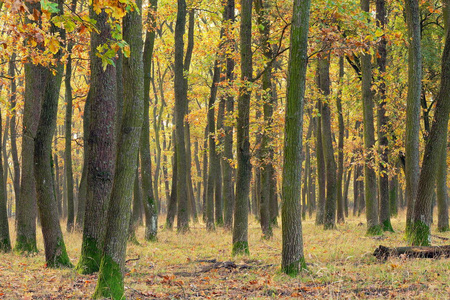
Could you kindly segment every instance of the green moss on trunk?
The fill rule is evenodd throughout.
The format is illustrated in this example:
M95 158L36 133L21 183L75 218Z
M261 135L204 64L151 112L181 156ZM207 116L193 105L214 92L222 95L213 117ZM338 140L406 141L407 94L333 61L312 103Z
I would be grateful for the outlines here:
M17 253L37 253L38 251L36 244L36 240L32 239L28 240L26 236L20 235L18 235L16 239L16 244L13 250Z
M97 285L95 291L93 295L93 299L101 299L105 298L116 299L124 299L124 290L123 275L121 271L120 266L109 255L104 255L101 261L101 271L99 274Z
M83 244L82 254L76 268L78 273L86 275L87 274L91 274L99 270L102 254L102 250L97 247L96 239L90 238L86 238Z
M61 238L58 242L57 249L57 255L55 255L52 259L47 261L47 267L54 268L72 268L73 266L67 254L67 253L64 241Z
M450 227L449 226L446 226L442 227L438 227L438 231L441 232L445 232L450 231Z
M296 277L300 272L307 269L306 263L304 257L301 257L300 259L287 265L287 266L282 267L282 272L292 277Z
M390 221L390 219L388 219L382 222L382 227L383 231L388 232L386 231L390 232L394 232L392 225Z
M381 235L383 234L383 231L381 225L375 225L368 227L366 234L370 236Z
M8 238L4 238L1 242L0 240L0 252L6 253L11 251L11 247L10 240Z
M249 249L248 242L244 241L239 241L233 244L232 254L233 256L238 255L248 255L250 254Z
M412 224L411 229L409 236L409 241L412 245L417 246L430 246L431 243L430 238L430 228L428 225L421 221L417 221Z

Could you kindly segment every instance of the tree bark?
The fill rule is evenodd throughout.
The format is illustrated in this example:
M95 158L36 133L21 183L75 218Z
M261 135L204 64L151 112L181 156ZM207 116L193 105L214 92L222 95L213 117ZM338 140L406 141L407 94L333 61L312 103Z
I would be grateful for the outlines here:
M316 149L317 170L318 192L318 196L316 216L315 225L323 225L324 223L325 208L326 190L326 178L325 163L323 146L322 135L322 116L320 115L316 117ZM317 108L319 112L321 109L321 102L317 101Z
M409 48L408 49L408 85L407 100L406 123L405 162L406 198L407 205L406 222L406 234L408 239L411 227L414 209L414 202L417 198L417 194L419 177L419 142L420 120L420 101L422 86L422 65L421 42L420 17L420 13L418 0L405 0L406 21L408 29Z
M4 174L1 170L0 175L0 253L5 253L11 251L11 243L9 231L8 215L7 210L7 200L5 186L3 183L4 181ZM0 152L0 166L4 167L3 166L3 152L7 150L3 148L3 145L1 145ZM2 115L0 110L0 141L2 141Z
M102 298L124 299L124 270L130 213L132 191L137 165L137 157L139 150L144 118L144 84L142 26L142 0L136 0L137 9L127 13L123 20L123 38L130 46L130 58L124 58L123 64L124 92L124 107L117 153L116 166L110 204L108 212L107 229L98 279L93 298Z
M348 215L348 208L346 204L346 197L344 197L343 188L343 184L345 183L343 179L344 175L344 138L345 128L343 115L342 108L342 91L344 72L344 59L342 55L339 59L339 87L338 94L336 98L336 104L337 108L339 129L338 142L338 161L337 184L337 222L341 224L344 223L345 219L344 213Z
M251 91L248 86L248 81L252 79L252 51L251 47L252 33L252 0L241 0L241 16L240 35L241 79L244 86L240 88L239 92L238 105L237 130L237 162L236 195L234 216L233 239L233 248L232 252L234 255L241 254L249 254L248 239L248 204L251 174L249 126L249 116Z
M108 15L103 11L99 14L95 13L91 4L90 10L91 18L95 19L98 32L92 31L91 36L91 83L92 95L90 107L87 159L87 185L82 247L80 259L77 268L79 273L90 274L99 270L106 232L108 210L115 171L116 145L117 99L117 75L115 66L108 65L103 70L101 59L96 56L97 47L106 43L111 39L111 28L107 21Z
M303 251L302 230L301 219L298 217L301 211L300 198L301 163L302 145L303 111L306 76L307 60L307 43L309 24L310 0L294 0L291 30L290 52L288 69L285 136L284 139L284 152L282 192L283 197L282 216L282 271L287 274L294 276L306 267Z

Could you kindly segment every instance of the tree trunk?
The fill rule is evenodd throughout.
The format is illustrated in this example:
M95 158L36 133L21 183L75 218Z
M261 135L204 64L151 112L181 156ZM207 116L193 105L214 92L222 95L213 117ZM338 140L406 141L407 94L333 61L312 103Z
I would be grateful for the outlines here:
M414 202L417 197L417 193L420 169L419 168L419 142L420 120L420 101L422 86L422 65L421 42L420 13L418 0L405 0L406 21L408 28L408 38L410 41L408 51L408 85L407 100L406 123L405 160L406 201L407 202L406 225L406 235L409 236L414 209Z
M425 150L419 180L417 198L414 207L414 212L409 235L410 241L413 245L426 246L431 243L431 235L430 228L432 220L432 207L433 197L439 163L445 163L441 160L443 149L446 149L448 124L450 109L450 96L447 92L450 87L450 37L450 30L447 34L444 50L442 56L442 65L440 89L439 93L436 99L436 107L430 134L426 142Z
M316 150L317 170L318 192L317 210L315 224L318 225L323 225L324 223L325 206L326 186L326 176L324 154L322 136L322 115L316 117ZM319 112L321 109L321 103L317 101L317 108Z
M8 74L11 79L10 100L11 119L10 120L10 142L11 154L13 162L13 167L14 173L13 182L16 208L18 208L20 204L18 199L20 195L20 167L18 155L17 144L17 130L16 117L17 113L16 104L16 96L17 92L15 74L15 65L16 55L17 54L13 53L9 62L9 70Z
M181 233L189 231L188 197L187 174L185 135L185 117L187 110L188 99L187 98L187 80L184 75L185 70L183 62L184 54L184 42L183 37L185 32L186 18L186 0L177 0L178 6L177 16L175 30L175 58L174 69L175 111L176 137L175 141L176 145L177 181L177 201L178 205L177 218L177 231Z
M234 216L233 239L233 255L242 254L249 254L248 239L248 204L251 174L249 126L249 118L251 91L247 85L248 81L252 79L252 51L251 47L252 33L252 0L241 0L240 50L241 64L241 79L244 85L239 91L237 126L237 164L236 195Z
M153 241L157 239L158 215L157 200L155 199L152 184L152 174L150 148L150 137L149 110L150 100L149 96L150 90L150 79L151 64L153 53L155 37L155 33L154 29L156 25L155 16L149 12L149 17L151 21L150 31L147 31L144 47L143 60L143 74L144 78L143 85L143 125L140 140L140 152L141 162L142 184L144 209L146 220L145 239L148 240ZM152 10L156 12L157 6L157 0L150 0L151 11ZM140 45L138 49L143 48Z
M81 274L90 274L99 270L106 231L108 210L115 171L116 145L117 99L117 79L116 68L109 64L103 70L101 59L96 56L97 47L106 43L111 39L111 28L107 21L107 13L103 11L97 15L91 5L90 10L91 18L97 20L96 26L99 31L91 31L91 83L92 95L90 108L87 159L88 161L86 201L81 254L77 269ZM128 224L123 228L128 228Z
M139 171L136 167L135 178L133 188L133 192L132 211L129 225L128 236L128 241L136 245L139 245L136 235L136 231L139 225L139 221L141 212L142 196L141 181L139 175ZM136 164L139 165L139 160L138 158Z
M337 195L337 182L336 173L337 169L334 155L334 151L332 142L331 119L331 111L330 106L328 103L328 98L330 94L330 80L329 76L330 60L330 55L328 52L325 57L318 58L318 85L319 89L322 94L323 100L320 112L321 113L322 135L323 150L324 156L326 175L326 194L324 220L324 229L334 229L335 227Z
M375 135L373 109L372 79L371 55L368 53L364 53L361 57L362 89L364 140L365 161L364 168L364 185L366 209L367 230L367 234L372 235L377 235L383 233L379 223L378 204L377 191L378 187L376 174L374 168L374 158L371 152L375 146ZM361 6L362 10L368 13L369 12L370 2L369 0L361 0Z
M307 42L309 23L310 0L294 0L291 30L290 54L289 59L287 87L285 136L284 139L284 155L282 185L283 204L282 209L282 271L287 274L294 276L306 267L303 251L302 230L301 219L298 217L301 211L300 198L301 162L302 146L303 112L307 62Z
M52 146L53 136L55 132L58 107L58 102L64 67L60 61L62 54L60 50L55 57L58 63L52 74L52 70L48 69L41 73L42 79L47 83L43 86L44 94L41 112L36 133L34 153L34 172L36 187L37 203L44 242L46 263L48 267L72 267L72 265L66 251L64 241L57 212L57 205L54 190L54 185L51 162L52 156ZM63 2L59 0L58 7L62 15ZM50 30L53 33L59 30L53 25Z
M441 156L440 160L441 162L438 166L437 180L436 185L437 183L437 196L438 218L438 222L437 227L440 232L450 231L449 222L448 203L447 180L447 143L445 143L443 148L441 151ZM446 136L444 141L447 141L447 136ZM447 133L445 131L445 136Z
M0 253L5 253L11 251L11 243L9 231L9 227L7 209L7 200L4 182L4 174L1 170L0 175ZM3 152L7 150L2 145L0 149L0 166L3 166L3 156L2 158ZM1 110L0 113L0 141L2 141L2 127Z
M123 20L123 38L130 46L130 56L123 61L124 92L124 107L117 153L116 166L110 204L108 212L107 229L98 279L93 298L105 298L122 299L124 295L124 270L126 251L132 192L129 186L133 186L137 165L137 157L139 149L144 117L144 79L143 64L142 17L140 13L142 9L142 0L136 0L137 9L127 13Z
M345 128L342 109L342 92L344 72L344 59L342 55L339 59L339 87L338 94L336 98L336 104L337 108L339 129L338 146L338 161L337 184L337 222L341 224L345 221L344 214L348 215L348 211L346 203L346 197L344 197L343 189L344 165L344 138Z
M177 210L177 184L179 171L178 173L177 154L176 155L177 150L177 147L174 142L174 154L172 160L172 181L170 197L168 204L166 222L166 228L170 230L172 230L175 217ZM173 132L172 136L172 140L175 141L175 133Z

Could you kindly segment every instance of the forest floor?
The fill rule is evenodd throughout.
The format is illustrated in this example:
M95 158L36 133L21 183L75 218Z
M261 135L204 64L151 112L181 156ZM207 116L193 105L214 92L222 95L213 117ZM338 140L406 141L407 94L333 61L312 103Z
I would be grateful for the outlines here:
M138 235L139 245L129 245L127 256L125 285L127 299L278 299L282 298L337 299L450 299L450 259L390 258L386 261L378 261L372 254L378 245L393 247L404 246L404 214L392 220L396 232L377 237L365 236L365 222L363 218L350 218L335 230L326 231L314 225L314 221L308 218L303 223L304 252L309 269L296 279L280 273L281 249L281 228L274 228L274 237L270 240L262 240L258 223L251 218L249 234L250 257L231 257L231 234L220 228L209 234L201 224L191 225L191 232L185 235L179 235L174 231L160 230L157 242L144 242L143 237L143 227L139 228ZM0 299L88 299L95 289L97 275L79 275L72 269L50 269L45 267L42 238L39 233L39 254L25 257L15 254L0 254ZM81 233L64 233L66 244L72 263L76 264L79 257L81 242ZM434 238L433 245L450 244L448 240ZM450 233L432 233L441 237L450 238Z

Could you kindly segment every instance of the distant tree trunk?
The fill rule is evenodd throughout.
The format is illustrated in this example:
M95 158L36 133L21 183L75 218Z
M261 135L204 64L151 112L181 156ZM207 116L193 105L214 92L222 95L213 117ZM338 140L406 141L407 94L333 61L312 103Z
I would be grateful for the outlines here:
M207 211L208 183L207 185L208 179L208 167L209 163L208 158L208 151L209 131L208 126L206 126L204 134L203 156L203 181L204 183L203 188L202 209L203 219L204 223L207 223Z
M58 62L52 74L52 70L48 69L41 73L46 84L42 87L44 90L44 95L41 112L36 133L34 153L34 171L36 186L37 202L44 241L46 263L48 267L72 267L72 265L66 251L58 215L57 212L57 205L54 190L54 184L51 164L52 154L52 146L53 136L55 132L58 107L58 102L64 67L60 61L62 53L59 51L55 58ZM62 15L63 1L58 1L58 7ZM54 33L58 30L53 24L49 32Z
M375 135L373 109L372 76L371 57L370 53L366 53L361 56L362 92L363 111L364 143L365 158L364 171L364 185L366 209L367 230L367 234L372 235L377 235L383 233L379 222L378 204L377 191L377 177L374 168L374 158L371 152L375 146ZM369 12L370 2L369 0L361 0L361 6L362 10L368 13Z
M4 173L0 170L0 253L5 253L11 251L11 243L9 231L9 227L7 209L7 200L4 182ZM0 153L0 166L4 167L3 166L3 156L2 158L3 152L7 150L1 144ZM2 116L0 110L0 141L2 141Z
M342 55L339 59L339 87L338 94L336 98L336 104L337 108L339 129L338 142L338 161L337 184L337 222L341 224L345 221L344 214L348 216L348 207L346 204L346 197L344 197L343 188L343 184L345 183L343 179L344 175L344 138L345 128L342 109L342 89L344 73L344 59Z
M233 169L231 162L233 159L233 126L225 123L224 130L224 149L222 165L223 177L223 188L224 210L224 222L226 230L231 230L233 223L234 197L234 187L232 179L233 177ZM232 56L236 50L234 46L234 40L228 40L227 47L229 47L232 54L226 57L226 76L227 84L231 84L234 79L234 74L235 62ZM230 31L235 21L235 0L227 0L227 5L226 3L224 20L226 20L229 27L226 27L226 33ZM227 116L232 115L234 110L234 97L228 93L226 101L226 112Z
M414 212L409 235L410 241L413 245L426 246L431 243L431 234L430 229L432 218L432 203L439 162L444 163L441 152L446 152L447 134L450 109L450 96L447 92L450 87L450 32L448 30L444 50L442 56L442 65L440 89L439 93L436 99L436 106L435 113L430 134L426 142L425 150L420 175L418 187L417 198L414 207Z
M177 150L177 147L175 143L174 144L174 154L172 160L172 181L170 197L168 203L166 222L166 228L170 230L172 230L175 217L177 210L177 184L179 171L178 173L177 154L176 155ZM172 140L175 141L175 135L173 132L172 136Z
M387 134L388 118L386 115L386 84L383 76L386 71L387 47L387 42L384 35L380 37L377 49L377 60L379 75L378 93L379 101L377 113L378 121L378 134L379 148L378 150L381 156L379 175L379 185L380 221L383 231L393 231L390 219L389 196L389 189L388 158L389 154L388 147L388 139ZM385 29L386 19L385 0L376 0L376 11L377 25L383 32Z
M357 166L356 165L353 171L354 172L353 181L353 195L354 201L353 212L353 216L356 216L358 211L359 211L359 200L360 202L359 195L359 185L358 181L359 175L359 167Z
M90 107L87 159L88 159L86 202L81 253L77 268L79 273L88 274L98 271L100 266L106 232L108 210L115 171L116 145L117 99L117 79L116 68L109 64L103 70L101 59L95 55L97 47L106 43L111 39L111 28L107 21L107 13L103 11L97 15L91 5L90 10L91 17L97 21L96 26L99 31L91 31L91 83L92 95ZM127 223L125 228L129 228Z
M447 143L445 143L443 148L441 152L441 162L438 166L437 181L437 196L438 218L438 231L443 232L450 230L449 223L449 215L448 211L449 207L448 203L447 180ZM446 136L444 141L447 141L447 136ZM445 135L447 135L446 131Z
M187 80L185 77L185 70L183 61L184 55L184 42L183 37L185 32L186 18L186 0L177 0L178 7L175 30L175 58L174 69L175 111L176 137L175 141L176 145L177 181L177 202L178 206L177 217L177 231L181 233L189 231L188 195L187 178L187 173L185 135L185 116L187 112L188 99L187 98Z
M149 110L150 100L149 96L150 92L150 80L151 64L153 53L155 37L155 17L152 12L148 14L151 21L150 31L147 31L144 47L143 60L143 74L144 78L143 85L143 124L140 142L141 171L142 175L143 201L146 220L145 239L152 241L156 240L157 236L158 218L157 200L155 199L152 184L152 174L150 148L150 137ZM157 7L157 0L150 0L151 10L156 11ZM132 89L132 87L127 88Z
M88 160L88 156L87 152L88 150L89 130L90 110L91 112L90 104L92 100L92 88L90 88L88 94L86 98L83 116L83 165L82 172L79 189L78 198L78 208L76 216L76 230L80 231L83 229L86 203L87 195L87 182Z
M398 214L398 193L399 187L398 176L399 175L395 174L390 182L389 197L390 206L389 204L390 210L390 215L393 216L397 216Z
M37 252L36 239L36 189L34 175L34 141L41 110L41 104L44 96L42 87L46 85L43 75L45 68L40 65L34 65L30 63L26 63L24 67L25 79L24 107L23 118L22 153L21 189L19 199L19 204L16 208L16 239L15 250L19 252ZM40 10L40 3L27 3L28 10ZM27 17L26 21L31 22Z
M137 9L127 13L123 20L123 38L130 46L130 58L124 58L123 63L124 93L124 108L117 151L116 168L108 213L107 229L97 284L93 298L102 298L124 299L124 270L126 251L132 192L130 188L134 183L137 165L137 156L139 152L144 116L144 86L142 26L142 0L136 0Z
M75 215L74 200L74 184L73 180L72 157L72 108L73 102L71 81L72 71L72 58L71 53L73 46L73 41L69 41L67 48L69 55L66 62L65 85L66 114L65 117L65 152L64 157L65 159L64 164L65 168L66 188L68 204L67 232L71 232L74 228ZM73 0L71 4L71 11L75 13L77 0Z
M283 197L282 216L282 271L287 274L294 276L306 267L303 251L302 230L301 220L299 217L301 208L300 203L301 158L302 148L303 111L307 62L307 50L308 46L307 42L309 23L310 0L294 0L293 12L292 17L290 51L288 71L285 127L282 193Z
M326 194L324 220L324 229L334 229L335 227L337 194L337 181L336 174L337 168L334 156L334 151L332 142L331 119L331 111L330 106L327 101L330 94L330 80L329 76L330 60L330 55L328 52L325 56L318 59L318 86L323 96L324 101L322 103L321 110L322 138L326 175Z
M418 0L405 0L406 21L408 28L408 38L410 41L408 51L408 85L407 100L406 123L405 160L406 201L407 202L406 225L406 235L408 239L412 223L414 208L414 202L417 198L417 194L420 170L419 165L419 142L420 120L420 101L422 86L422 62L421 45L420 12Z
M244 254L249 254L248 239L248 204L251 174L250 150L249 127L249 117L251 92L247 86L247 81L252 79L252 51L251 47L252 33L252 0L241 0L240 50L241 62L241 79L244 85L239 92L237 126L237 163L236 194L234 216L233 239L233 255Z
M347 217L348 219L349 213L349 202L348 198L349 186L352 172L351 167L347 172L347 177L344 181L344 190L343 197L345 208L345 217Z
M316 130L316 149L317 170L318 192L318 196L316 216L315 225L323 225L324 223L325 206L326 186L326 178L325 165L323 145L322 138L322 116L320 115L315 118L317 123L315 126ZM321 109L321 103L317 101L317 108L319 112Z
M220 71L219 62L216 58L214 65L213 77L208 104L208 112L207 116L208 126L209 161L206 206L206 226L207 230L215 230L215 217L214 213L215 209L215 205L214 201L215 197L216 180L220 171L219 163L220 165L218 154L216 153L215 130L215 104L218 85L220 77Z
M15 74L15 65L16 55L17 54L13 53L9 62L9 70L8 74L11 79L10 100L11 117L10 122L10 142L11 154L13 162L13 167L14 173L13 182L16 208L18 208L20 204L18 199L20 195L20 167L18 155L17 144L17 130L16 117L17 113L16 108L16 96L17 92Z
M6 150L7 146L9 126L10 122L10 119L6 113L5 119L6 117L6 125L4 131L3 140L1 141L2 143L2 149L5 149L2 151L3 159L2 169L3 175L3 182L5 194L5 200L8 205L8 216L10 217L12 214L12 201L7 201L8 199L8 191L7 187L8 177L8 165L9 167L8 158L8 154Z

